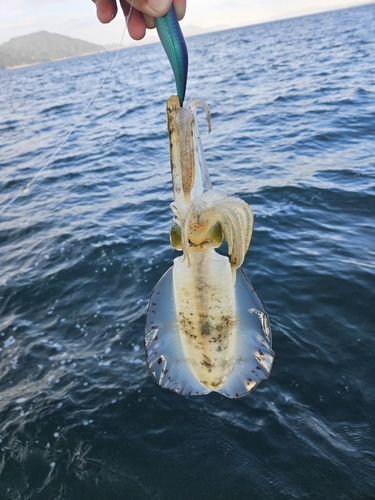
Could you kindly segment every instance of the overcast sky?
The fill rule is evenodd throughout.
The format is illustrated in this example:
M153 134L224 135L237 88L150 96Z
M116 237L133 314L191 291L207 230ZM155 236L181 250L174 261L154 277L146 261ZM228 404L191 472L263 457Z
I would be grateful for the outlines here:
M119 43L122 35L124 19L120 12L114 21L107 25L101 25L96 17L95 5L89 0L0 0L0 43L7 42L10 38L43 30L78 38L102 45ZM372 2L364 0L187 0L187 14L181 25L194 25L206 28L217 25L224 25L232 27L241 26L312 13L354 6ZM129 44L129 38L125 38L124 45Z

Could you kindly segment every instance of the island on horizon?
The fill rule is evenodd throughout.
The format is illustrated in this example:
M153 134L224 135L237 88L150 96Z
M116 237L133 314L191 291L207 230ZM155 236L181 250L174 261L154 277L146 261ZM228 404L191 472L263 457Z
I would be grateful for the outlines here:
M15 37L0 45L0 69L9 69L46 62L88 55L108 51L104 46L98 45L78 39L45 31L40 31L32 34Z

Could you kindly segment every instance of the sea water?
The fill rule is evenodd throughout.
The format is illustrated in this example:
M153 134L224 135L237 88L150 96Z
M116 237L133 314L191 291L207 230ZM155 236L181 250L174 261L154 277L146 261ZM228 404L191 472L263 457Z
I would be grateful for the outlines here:
M375 43L374 39L375 5L361 7L208 34L187 39L190 61L187 96L205 98L212 111L213 134L207 136L202 115L201 131L213 185L247 201L256 213L253 239L243 267L264 302L270 316L276 357L270 378L245 398L232 401L214 393L204 397L182 397L159 388L147 371L143 346L144 319L150 291L178 254L169 244L172 193L165 114L165 101L175 90L170 66L160 44L122 50L108 80L72 136L32 186L0 215L0 498L5 500L228 499L375 499L375 394L374 387L375 261ZM113 52L0 72L0 208L21 190L47 161L68 132L113 60Z

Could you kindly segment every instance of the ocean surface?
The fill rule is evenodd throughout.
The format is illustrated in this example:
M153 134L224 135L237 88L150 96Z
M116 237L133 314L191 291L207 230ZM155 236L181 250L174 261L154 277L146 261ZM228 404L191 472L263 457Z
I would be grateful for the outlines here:
M4 210L5 205L40 171L74 124L112 62L114 52L0 72L0 484L0 500L277 499L375 499L375 223L375 4L356 8L213 33L187 39L190 61L187 97L205 98L212 111L213 134L205 133L203 112L201 131L213 185L247 201L256 213L253 239L243 267L264 302L270 317L276 358L270 378L245 397L233 401L214 393L187 398L159 388L147 371L143 342L145 313L151 290L178 254L169 244L172 192L165 115L165 101L175 90L171 68L159 43L121 51L112 72L78 127L29 189Z

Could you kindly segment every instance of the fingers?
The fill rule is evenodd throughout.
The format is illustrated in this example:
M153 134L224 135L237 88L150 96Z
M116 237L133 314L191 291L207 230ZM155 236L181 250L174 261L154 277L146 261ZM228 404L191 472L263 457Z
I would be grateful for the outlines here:
M140 40L145 37L146 29L146 22L145 18L141 12L135 9L132 9L131 14L128 20L127 26L129 34L134 40ZM119 0L125 17L127 17L130 11L130 4L124 0Z
M165 15L170 9L173 0L134 0L133 5L134 8L140 11L144 14L151 17L157 17ZM127 0L128 1L131 5L131 0Z
M155 18L153 17L147 16L149 15L144 15L145 20L146 22L146 26L148 29L152 29L155 28Z
M120 4L126 18L130 11L130 6L132 5L132 11L128 23L128 27L129 35L135 40L140 40L145 36L146 28L153 29L155 26L154 18L165 15L169 10L172 4L172 0L120 0ZM108 23L117 15L117 5L116 0L91 0L96 4L98 20L104 23ZM186 0L173 0L176 14L179 21L184 17L186 9Z
M145 37L146 29L147 28L151 29L155 27L154 17L166 14L170 8L172 0L134 0L131 14L128 20L128 31L130 36L135 40L140 40ZM126 18L130 11L130 7L132 3L132 0L120 0L120 4Z
M117 7L116 0L92 0L96 4L97 12L97 16L100 22L104 23L108 23L113 20L117 13Z
M177 17L179 21L183 19L185 15L186 11L186 0L173 0L173 4L176 12Z

